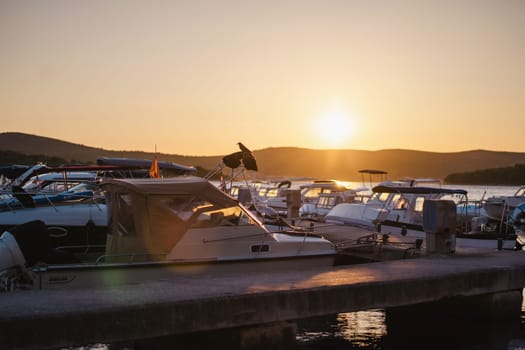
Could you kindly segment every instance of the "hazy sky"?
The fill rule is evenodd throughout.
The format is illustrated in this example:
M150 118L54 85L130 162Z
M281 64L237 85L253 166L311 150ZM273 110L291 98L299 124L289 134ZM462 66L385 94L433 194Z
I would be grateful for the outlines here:
M24 132L107 149L153 151L190 155L222 155L236 150L238 140L253 149L288 146L318 149L341 148L372 150L398 148L446 152L481 149L525 152L525 0L404 0L232 1L210 0L165 1L155 0L0 0L0 131Z

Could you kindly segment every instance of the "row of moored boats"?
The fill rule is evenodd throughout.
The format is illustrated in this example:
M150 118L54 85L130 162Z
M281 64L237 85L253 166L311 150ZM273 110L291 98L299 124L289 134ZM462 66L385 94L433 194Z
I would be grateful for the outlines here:
M213 181L195 175L195 168L166 162L156 163L167 176L155 179L149 175L153 161L110 158L101 158L96 166L49 167L41 164L30 167L4 167L0 204L0 284L0 290L9 291L60 288L85 288L144 282L177 274L206 274L221 271L230 272L265 271L336 264L350 248L327 238L323 228L336 227L342 235L348 227L359 228L364 236L372 233L384 243L397 236L416 242L424 240L423 211L425 200L449 200L454 202L457 216L456 247L482 247L490 249L522 249L525 220L525 188L520 188L513 197L490 198L482 203L469 203L466 190L443 188L440 183L429 179L418 179L395 181L382 180L374 187L350 188L339 181L283 181L279 182L245 181L241 182ZM242 168L246 154L242 150L237 157L240 162L234 166ZM295 194L293 207L291 194Z

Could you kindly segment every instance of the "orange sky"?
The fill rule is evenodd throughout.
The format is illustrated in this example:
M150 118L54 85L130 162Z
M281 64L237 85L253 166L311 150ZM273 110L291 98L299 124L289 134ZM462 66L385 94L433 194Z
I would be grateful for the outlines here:
M191 155L221 155L237 150L236 142L241 141L252 149L291 146L319 149L343 148L372 150L398 148L446 152L480 149L525 152L525 0L398 1L394 0L244 1L113 0L109 1L47 0L0 0L0 131L24 132L107 149L153 151Z

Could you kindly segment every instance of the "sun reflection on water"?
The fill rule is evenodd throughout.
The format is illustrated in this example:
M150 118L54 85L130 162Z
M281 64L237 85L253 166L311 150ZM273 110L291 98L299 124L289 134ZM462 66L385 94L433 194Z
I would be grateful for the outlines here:
M302 324L302 329L299 330L296 337L299 344L300 349L307 348L311 345L323 343L351 344L353 348L380 349L382 340L387 333L385 318L385 312L382 308L363 311L342 313L337 314L334 319L321 318L311 319ZM317 348L318 344L313 347Z
M380 309L371 310L337 314L337 330L334 335L360 346L368 345L375 340L379 340L388 333L387 332L385 321L385 311Z

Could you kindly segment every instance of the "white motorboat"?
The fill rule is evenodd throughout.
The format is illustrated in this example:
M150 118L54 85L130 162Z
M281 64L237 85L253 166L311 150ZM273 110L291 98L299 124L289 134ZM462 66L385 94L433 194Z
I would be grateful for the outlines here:
M168 278L174 274L204 274L219 271L243 271L264 270L271 271L290 267L305 268L314 265L334 265L336 250L333 244L320 236L304 231L295 230L271 232L248 210L236 200L223 192L205 179L194 177L178 177L166 179L110 179L103 182L110 219L106 245L102 252L91 247L63 247L51 249L46 231L41 222L26 224L33 229L25 233L24 225L3 234L0 254L10 255L0 259L0 289L7 290L88 287L143 282L149 279Z
M15 210L23 208L33 208L44 205L56 205L62 202L89 198L95 195L97 185L95 180L93 177L92 182L86 179L81 182L62 191L48 190L50 191L44 190L34 193L30 193L22 188L13 191L0 202L0 211ZM0 225L3 223L0 219Z
M430 198L435 199L443 195L439 180L430 179L408 179L397 181L385 181L372 188L372 195L366 202L356 203L342 203L334 206L325 216L325 221L329 223L341 224L361 227L369 229L375 230L380 222L388 221L390 216L396 219L393 221L406 223L415 222L422 223L422 218L423 202L425 198ZM408 199L409 191L412 192L414 188L426 189L417 196L411 193ZM409 206L409 198L412 201L411 205ZM426 187L429 183L433 187ZM460 193L466 195L465 190Z
M517 236L513 233L488 232L490 231L476 232L472 231L472 226L471 222L477 218L473 213L468 201L467 191L460 189L450 189L439 187L421 186L412 181L413 186L406 186L406 183L386 182L373 188L374 195L365 203L344 203L336 206L325 216L325 221L329 223L358 226L387 235L400 235L417 239L424 239L426 235L423 228L423 207L425 200L451 200L456 203L457 213L457 230L455 234L457 247L514 249Z
M510 196L494 196L487 198L483 205L487 217L492 220L499 221L503 220L511 214L513 210L521 204L525 202L525 185L518 188L514 195Z
M343 201L350 201L357 196L356 190L349 187L342 182L335 180L315 180L310 183L300 186L301 192L301 197L302 203L315 203L318 199L321 194L337 193L338 197ZM360 191L361 189L357 190Z
M44 222L48 230L53 246L91 244L104 244L108 221L108 216L103 193L96 182L82 182L65 191L57 193L52 191L30 194L21 188L16 192L12 192L12 197L4 199L0 204L0 232L7 230L33 220L40 220Z
M0 204L0 232L33 220L42 220L47 227L54 246L93 244L104 244L106 240L108 217L104 194L97 184L105 178L138 178L150 177L149 172L152 161L139 159L125 158L98 158L98 165L77 165L57 167L49 167L40 163L28 168L11 181L9 185L4 188ZM176 175L190 174L197 170L193 167L188 167L173 163L160 161L158 165L163 172L169 172Z
M344 203L364 203L369 199L368 188L358 188L358 189L335 191L328 193L320 193L316 201L302 204L299 210L299 218L322 222L325 221L325 216L337 205Z
M276 211L280 215L285 215L287 208L287 191L291 188L292 182L290 181L279 181L281 182L259 183L252 183L254 190L254 203L256 207L268 207Z
M248 198L239 198L238 196L239 188L234 192L239 200L246 204L250 204L257 213L262 217L269 220L274 220L284 216L288 216L288 190L298 190L300 195L300 200L299 217L316 220L321 220L331 207L338 203L361 202L367 196L363 192L369 189L365 188L352 189L343 182L335 180L316 180L296 186L292 186L292 182L287 180L278 182L267 182L255 181L244 187L245 193L249 193Z

